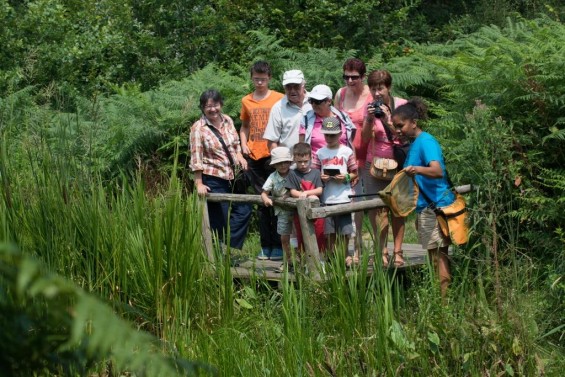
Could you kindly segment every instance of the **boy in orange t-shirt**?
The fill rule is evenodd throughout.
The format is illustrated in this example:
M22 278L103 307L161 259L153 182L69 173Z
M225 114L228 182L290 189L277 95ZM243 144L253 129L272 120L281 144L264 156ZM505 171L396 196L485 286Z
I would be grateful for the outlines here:
M272 77L271 69L268 63L263 61L258 61L250 68L250 76L255 90L241 99L242 106L240 118L243 122L240 131L240 137L243 154L249 164L246 174L255 192L261 194L263 186L267 178L274 170L270 165L271 160L267 143L263 136L272 106L282 98L283 94L269 89L269 83ZM258 210L261 251L257 258L262 259L282 260L283 254L280 238L277 232L277 220L272 207L260 206Z

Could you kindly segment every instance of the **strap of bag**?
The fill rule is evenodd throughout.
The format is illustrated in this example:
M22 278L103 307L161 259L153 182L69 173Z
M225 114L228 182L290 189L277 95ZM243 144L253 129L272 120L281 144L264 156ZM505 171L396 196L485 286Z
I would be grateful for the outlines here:
M428 208L429 208L435 212L437 216L438 215L441 214L440 209L437 207L436 202L432 201L422 189L420 189L420 193L428 204Z
M218 139L222 146L229 160L230 164L231 167L235 174L235 164L232 156L219 131L214 127L206 123L206 124Z
M387 136L388 140L392 143L394 142L394 136L393 136L391 131L387 125L381 120L383 127ZM391 97L391 106L389 107L391 112L391 115L395 108L395 104L394 97Z

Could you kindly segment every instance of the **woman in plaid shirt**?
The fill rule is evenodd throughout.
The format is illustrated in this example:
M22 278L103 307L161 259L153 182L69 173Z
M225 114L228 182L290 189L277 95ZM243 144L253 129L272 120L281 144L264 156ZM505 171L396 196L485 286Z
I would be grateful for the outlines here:
M194 181L198 195L204 196L208 193L232 193L235 170L242 169L247 171L247 162L242 155L239 136L230 117L222 113L223 100L221 95L218 91L210 89L202 93L200 100L200 108L203 114L201 118L192 125L190 133L190 167L194 174ZM228 222L230 230L229 241L231 248L242 249L251 214L251 206L246 203L231 203L231 212L229 211L230 203L225 201L220 203L208 203L208 212L211 230L216 233L222 243L228 242L226 233ZM221 137L230 155L228 155L219 138ZM236 165L232 166L231 160Z

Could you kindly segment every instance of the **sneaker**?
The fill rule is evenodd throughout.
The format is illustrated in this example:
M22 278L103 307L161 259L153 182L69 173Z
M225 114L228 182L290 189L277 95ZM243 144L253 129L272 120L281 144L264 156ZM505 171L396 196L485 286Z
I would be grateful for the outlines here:
M272 253L270 248L263 247L257 257L257 259L262 260L268 260L271 256Z
M271 253L270 256L270 260L276 261L284 259L283 258L283 250L279 248L274 248Z

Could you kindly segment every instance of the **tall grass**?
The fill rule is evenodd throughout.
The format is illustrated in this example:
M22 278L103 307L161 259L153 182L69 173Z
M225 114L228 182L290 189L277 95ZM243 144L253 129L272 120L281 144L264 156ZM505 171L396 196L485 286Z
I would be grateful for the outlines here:
M161 339L162 350L213 365L222 376L307 375L521 375L550 374L565 366L561 345L548 342L561 330L543 317L552 311L545 303L544 291L535 286L536 268L519 258L508 258L495 280L489 253L493 234L476 234L468 248L455 250L454 279L447 305L442 304L432 266L401 275L393 270L379 271L368 277L366 252L360 267L348 276L342 258L334 258L326 268L325 281L315 282L298 272L296 282L283 275L280 289L274 289L258 277L248 282L234 283L229 264L229 249L213 269L207 261L200 237L202 212L200 199L184 192L173 171L167 187L158 195L148 195L140 179L105 182L69 153L63 158L40 137L33 150L26 150L27 170L22 171L23 162L18 159L16 170L5 153L0 155L2 197L3 241L16 242L24 253L37 257L52 271L62 275L111 304L116 312L142 330L149 331ZM473 213L478 224L493 218L477 210ZM518 225L506 216L505 223L512 233ZM511 244L500 244L500 250L508 250ZM65 151L65 144L60 144L56 151Z

